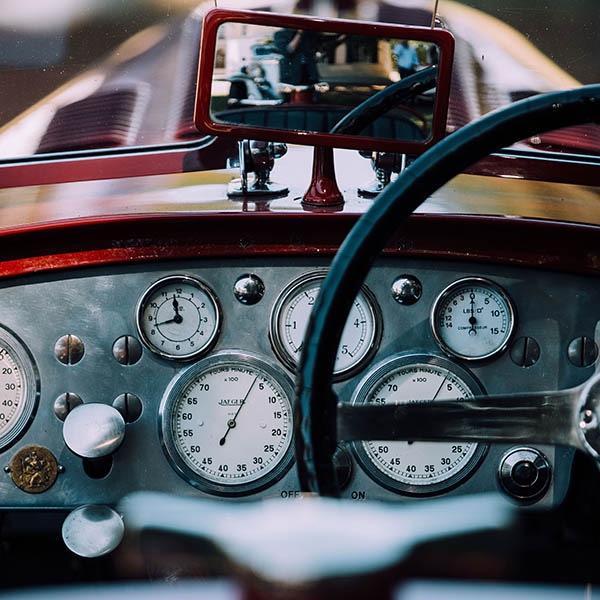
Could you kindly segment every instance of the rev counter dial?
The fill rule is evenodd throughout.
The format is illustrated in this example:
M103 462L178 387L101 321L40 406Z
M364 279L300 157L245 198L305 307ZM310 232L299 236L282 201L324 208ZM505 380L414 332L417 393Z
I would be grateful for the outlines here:
M492 281L482 278L471 277L456 281L443 291L436 301L431 314L431 325L434 336L442 349L449 354L465 360L474 360L487 359L500 353L506 348L515 327L515 310L511 300L505 291Z
M37 369L31 356L21 342L10 331L0 327L0 451L9 446L24 433L34 414L39 398L39 378Z
M239 495L258 491L280 478L290 465L292 457L292 407L293 388L288 376L272 365L253 355L234 352L220 352L192 366L182 375L174 380L165 393L159 411L161 439L167 456L177 473L194 486L209 492L224 495Z
M326 273L322 270L305 274L290 283L275 303L271 317L270 336L274 350L281 360L291 369L295 369L302 350L304 336L310 315ZM375 299L366 287L362 287L354 300L343 331L335 363L334 374L338 379L350 375L373 354L377 347L381 334L381 321Z
M181 275L167 277L156 282L146 291L138 304L137 313L137 328L143 342L151 351L160 356L171 359L188 360L201 355L211 347L219 332L221 317L220 309L215 295L204 283L192 277Z
M412 495L430 495L439 493L459 484L474 470L485 451L485 445L465 442L364 441L355 443L354 447L360 462L368 474L379 483L395 491ZM381 405L469 398L482 393L482 389L476 380L465 370L445 359L428 355L398 355L379 364L359 385L353 399L353 404L374 404ZM431 418L435 420L435 407L431 407Z

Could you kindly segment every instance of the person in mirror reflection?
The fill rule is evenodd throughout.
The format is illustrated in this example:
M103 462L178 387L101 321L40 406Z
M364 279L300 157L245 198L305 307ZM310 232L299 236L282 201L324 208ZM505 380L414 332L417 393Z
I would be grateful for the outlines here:
M404 78L416 72L419 66L419 60L415 49L409 44L407 40L402 40L395 45L392 51L396 58L398 68L401 78Z
M317 66L315 52L317 35L313 32L298 30L281 29L274 34L274 43L283 57L281 65L281 82L296 85L313 85L319 81L319 74Z

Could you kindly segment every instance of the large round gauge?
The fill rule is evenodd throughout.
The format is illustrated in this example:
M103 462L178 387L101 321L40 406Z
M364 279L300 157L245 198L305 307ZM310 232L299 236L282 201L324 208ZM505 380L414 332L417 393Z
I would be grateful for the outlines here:
M506 348L515 326L515 311L511 300L504 290L492 281L481 278L470 277L456 281L442 292L436 301L431 314L431 325L434 335L440 346L446 353L465 360L476 360L489 358L498 354Z
M263 488L280 478L290 465L292 458L291 440L293 431L291 402L293 387L287 375L272 365L253 355L234 352L220 352L194 365L173 381L167 390L160 406L160 427L162 442L168 458L179 475L195 486L208 492L226 495L248 494Z
M139 302L137 310L137 325L140 336L146 346L153 352L165 358L187 360L201 355L210 348L219 332L221 317L219 306L213 293L206 285L194 278L187 276L170 276L156 282L148 289Z
M292 370L296 367L302 348L304 335L313 306L326 273L322 271L315 271L304 275L292 282L280 296L274 306L271 318L270 335L273 347L280 359ZM381 332L379 315L374 298L367 288L363 287L354 300L343 331L335 362L334 375L338 378L348 375L353 372L370 357L376 349Z
M10 332L4 328L0 328L0 450L4 450L22 435L33 417L39 399L39 376L32 358L21 342Z
M395 491L412 495L429 495L439 493L459 484L474 470L485 451L485 445L465 442L364 441L353 444L360 462L369 475L384 486ZM361 382L353 398L354 404L395 404L469 398L482 393L482 388L468 372L445 359L428 355L398 355L380 364ZM431 418L435 419L435 407L431 408Z

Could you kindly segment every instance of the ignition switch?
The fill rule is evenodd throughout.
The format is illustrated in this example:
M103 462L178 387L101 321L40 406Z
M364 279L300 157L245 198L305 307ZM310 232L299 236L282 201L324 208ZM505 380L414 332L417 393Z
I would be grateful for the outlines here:
M547 490L551 479L551 467L545 456L535 448L524 447L512 449L503 456L499 468L499 480L502 488L511 497L520 501L533 502L539 499Z

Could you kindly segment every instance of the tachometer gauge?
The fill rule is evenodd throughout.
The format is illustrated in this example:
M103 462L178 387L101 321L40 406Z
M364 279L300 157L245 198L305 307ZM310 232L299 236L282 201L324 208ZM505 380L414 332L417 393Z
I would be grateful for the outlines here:
M487 279L471 277L456 281L442 292L436 301L431 314L431 326L435 337L442 349L447 353L465 360L476 360L489 358L498 354L506 348L515 326L515 310L509 297L501 287Z
M0 450L4 450L23 434L31 420L37 405L39 394L39 380L38 373L32 358L21 342L10 332L4 328L0 328Z
M324 271L316 271L304 275L292 282L280 296L274 306L271 318L270 335L273 347L279 358L292 370L296 367L302 349L304 334L308 323L309 317L325 275ZM343 331L335 362L334 375L338 378L348 375L356 370L376 350L381 332L380 321L375 301L368 289L364 286L355 298Z
M221 316L216 298L210 289L197 279L187 276L170 276L154 283L145 293L138 304L137 313L137 323L138 331L143 342L151 351L164 358L186 360L199 356L211 347L219 332Z
M174 380L167 390L160 406L160 428L163 446L170 461L177 473L193 485L208 492L226 495L237 495L251 493L263 488L280 478L290 465L292 458L291 440L293 431L291 402L293 387L287 375L272 365L253 355L234 352L221 352L196 364Z
M384 486L395 491L412 495L429 495L439 493L459 484L474 470L486 449L484 445L466 442L415 442L410 441L371 441L355 442L354 447L360 462L370 476ZM409 402L431 402L442 400L469 398L482 393L481 387L468 372L447 360L427 355L398 355L377 366L360 384L353 399L354 404L399 404ZM435 407L431 408L431 418L435 420Z

